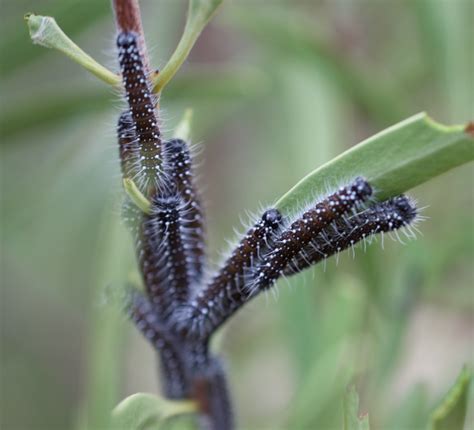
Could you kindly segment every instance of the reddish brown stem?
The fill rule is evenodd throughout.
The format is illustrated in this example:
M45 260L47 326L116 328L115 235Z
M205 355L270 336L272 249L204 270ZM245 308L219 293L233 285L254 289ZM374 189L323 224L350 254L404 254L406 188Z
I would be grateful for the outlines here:
M140 10L138 0L112 0L114 12L115 12L116 25L118 32L129 31L134 32L138 34L140 39L139 43L142 60L144 63L145 71L149 73L150 69L148 54L145 41Z

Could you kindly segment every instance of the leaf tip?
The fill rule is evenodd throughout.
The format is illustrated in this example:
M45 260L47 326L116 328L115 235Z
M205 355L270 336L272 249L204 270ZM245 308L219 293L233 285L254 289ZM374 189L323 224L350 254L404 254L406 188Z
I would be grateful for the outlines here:
M468 398L469 396L470 386L473 380L472 370L468 366L464 366L461 371L454 384L431 414L430 421L430 430L438 430L450 427L451 428L455 424L457 428L462 428L466 418Z
M467 126L457 124L453 125L447 125L437 121L430 116L428 114L424 113L425 120L429 126L444 133L455 132L462 132L466 127Z
M49 32L53 27L57 26L55 19L51 17L47 16L37 15L33 13L26 13L24 17L29 29L31 41L35 44L37 44L48 48L52 48L51 41L49 40L50 36Z

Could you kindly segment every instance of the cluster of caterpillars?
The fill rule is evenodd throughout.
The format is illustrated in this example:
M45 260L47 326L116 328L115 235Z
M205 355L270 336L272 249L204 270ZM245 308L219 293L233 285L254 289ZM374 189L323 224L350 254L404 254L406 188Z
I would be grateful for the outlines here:
M417 209L409 198L402 195L380 203L372 201L372 186L360 176L334 192L314 202L298 215L289 217L283 215L275 208L267 209L242 238L217 273L210 276L206 274L204 214L193 179L192 159L187 143L180 139L164 140L160 135L154 97L141 58L137 33L121 32L117 39L120 65L128 108L120 117L118 124L119 148L123 176L135 181L140 190L150 200L150 209L146 214L129 200L125 202L124 215L134 237L145 291L133 290L127 304L128 313L139 329L159 354L164 395L174 399L195 398L199 404L203 426L210 429L232 429L233 421L224 371L219 360L209 349L210 338L225 321L256 295L272 287L280 277L292 275L378 234L408 227L407 234L411 234L410 226L417 218Z

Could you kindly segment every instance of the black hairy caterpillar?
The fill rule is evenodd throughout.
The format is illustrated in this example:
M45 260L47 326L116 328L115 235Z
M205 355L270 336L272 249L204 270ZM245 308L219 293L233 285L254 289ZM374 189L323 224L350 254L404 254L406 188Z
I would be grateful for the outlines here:
M188 204L177 196L166 197L158 196L151 200L151 214L144 213L131 202L127 201L124 205L123 216L135 240L136 253L147 295L161 318L166 319L177 306L181 305L187 301L191 282L194 272L193 264L194 260L189 254L189 243L193 243L188 230Z
M178 195L155 197L151 202L151 214L145 214L142 222L141 237L142 243L151 253L140 255L149 295L153 303L157 305L164 318L168 317L176 307L187 302L191 281L194 275L193 270L194 260L189 251L189 245L193 243L188 230L189 214L189 203L184 202Z
M274 239L277 229L281 224L281 214L275 209L266 212L258 223L247 233L219 272L213 279L210 284L198 293L196 298L182 311L178 312L176 317L178 327L189 335L205 338L215 331L220 325L254 296L264 289L269 288L281 275L288 264L310 241L332 222L363 203L372 195L372 187L362 178L357 178L347 186L339 188L336 192L321 200L297 219Z
M247 301L248 294L245 288L246 271L254 265L255 261L260 258L260 254L265 251L279 227L282 220L281 214L275 209L269 209L264 213L256 224L246 233L230 256L219 271L205 287L198 292L196 296L176 317L178 327L191 334L198 333L200 338L206 338L220 326L231 314L231 310L238 308Z
M349 185L341 188L332 194L317 203L314 207L307 211L280 234L271 250L263 257L255 273L255 279L250 286L251 294L270 287L281 275L286 267L299 252L303 248L327 226L364 202L372 195L372 189L368 182L362 178L358 177Z
M205 263L205 234L204 215L200 199L194 183L193 175L192 160L188 145L182 139L172 139L164 143L166 166L165 168L169 178L171 185L184 201L188 203L188 207L185 215L187 228L189 232L187 243L187 247L188 257L190 260L192 281L197 285L202 279Z
M163 383L163 390L165 395L170 398L177 399L188 397L190 393L190 384L188 371L184 363L184 352L175 338L171 336L168 328L159 318L156 311L153 306L146 297L135 289L130 295L127 307L127 312L138 329L144 336L154 347L160 355L160 365Z
M224 373L217 358L209 353L209 339L224 322L253 297L272 286L280 276L294 274L370 236L408 226L417 218L416 207L404 195L360 209L372 194L372 187L362 178L356 178L348 185L313 204L311 208L300 215L289 220L284 219L277 209L269 209L243 237L222 267L207 284L203 284L202 273L204 254L203 221L202 212L193 181L190 153L185 142L177 139L164 142L164 164L168 181L166 188L158 190L152 199L150 213L144 214L136 207L129 212L136 236L140 263L150 301L149 306L162 323L153 335L153 327L141 325L140 329L146 328L145 334L165 362L170 353L159 349L154 339L161 339L160 332L165 330L177 352L172 358L180 361L180 372L177 377L169 368L162 368L166 396L190 396L198 402L201 413L201 423L205 428L220 429L233 429L233 417ZM144 321L142 317L134 321Z
M131 32L120 32L117 37L118 56L126 98L128 103L130 116L132 121L130 130L137 140L138 152L134 157L134 173L131 178L137 178L137 184L143 191L159 187L159 176L163 173L162 164L162 145L155 108L156 100L151 91L143 60L140 53L137 33Z
M139 148L136 136L134 130L133 121L129 111L127 110L120 115L117 125L117 129L119 149L119 153L121 164L122 175L127 178L133 178L137 176L136 165L136 160L139 153Z
M186 143L178 139L164 142L165 167L168 180L166 188L162 187L151 201L150 209L151 213L145 214L128 201L125 205L124 216L135 237L138 257L148 294L153 303L165 314L171 313L173 309L172 302L181 303L186 300L188 290L199 283L203 275L205 245L203 219L203 212L193 183L191 155ZM127 115L123 112L118 123L126 125L119 128L119 140L121 154L129 150L123 147L129 144L127 132L122 129L126 127ZM122 159L123 170L128 171L125 155Z
M309 243L288 265L282 274L287 276L298 273L305 269L366 239L376 234L393 231L409 226L418 216L416 207L406 196L401 195L375 205L353 216L336 220L335 225L324 230Z

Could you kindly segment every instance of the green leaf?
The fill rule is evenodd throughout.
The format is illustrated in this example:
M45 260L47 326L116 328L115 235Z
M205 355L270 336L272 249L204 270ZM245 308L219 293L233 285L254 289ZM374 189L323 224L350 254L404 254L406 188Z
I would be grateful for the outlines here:
M9 11L5 11L12 19L5 19L2 24L2 37L0 40L0 51L5 59L0 66L0 76L12 76L18 70L46 55L47 51L39 49L31 44L30 40L22 31L18 31L18 22L16 18L24 14L24 7L27 2L10 2ZM45 2L41 3L42 6L46 7L49 13L55 16L55 19L62 24L63 28L67 28L69 36L78 36L95 25L99 21L110 13L110 5L106 2L94 0L84 0L73 2L66 2L63 0L49 0L46 6ZM36 1L35 6L39 4Z
M319 193L324 193L329 185L338 185L357 176L363 176L373 185L377 199L382 200L398 195L439 175L455 167L471 161L474 157L474 139L467 126L445 126L435 122L424 113L420 113L393 126L360 143L314 171L304 178L275 203L283 213L290 214L300 209L301 205Z
M135 205L146 214L151 214L151 203L141 192L133 180L129 178L123 178L123 184L124 188L127 194Z
M359 397L356 390L354 386L350 386L344 398L343 404L344 414L344 423L343 430L369 430L369 417L368 413L362 414L362 416L359 412Z
M193 115L193 111L191 108L187 108L184 113L183 117L176 127L174 131L174 138L183 139L181 140L189 141L191 137L191 127Z
M153 81L153 91L158 94L169 82L177 72L188 56L197 39L204 28L217 11L218 7L222 4L223 0L190 0L189 3L187 18L183 34L175 50L170 59L163 69L156 76Z
M110 71L87 54L67 36L52 17L36 15L30 13L25 15L25 19L27 23L33 43L49 48L58 50L66 55L89 71L97 77L110 85L120 85L120 80L119 76Z
M402 429L419 430L425 430L428 412L427 404L428 398L428 391L425 385L419 384L415 384L403 398L400 405L390 412L390 418L385 421L387 430L398 430Z
M440 403L432 413L430 420L430 430L461 430L463 429L466 416L469 392L469 388L472 381L472 372L466 368L463 368L454 385L444 397Z
M166 421L170 418L183 414L188 414L196 412L196 404L191 401L173 401L158 397L154 395L143 393L136 393L126 398L116 406L112 413L112 428L118 430L142 430L155 429L153 430L163 429Z
M324 415L329 410L340 397L348 383L352 377L354 369L351 364L347 365L343 358L353 355L353 345L348 341L344 339L332 344L325 344L325 350L319 354L314 356L312 365L307 367L307 371L302 379L301 384L288 412L288 418L285 428L291 429L314 428L324 428ZM318 387L317 391L314 387Z
M91 299L91 307L88 319L90 321L87 352L89 352L86 374L84 384L84 399L79 412L78 422L76 428L81 430L107 428L110 411L119 400L120 372L122 364L125 326L127 324L119 307L111 304L101 306L97 305L98 297L104 297L107 291L103 289L108 285L114 285L127 276L131 263L131 257L127 231L123 227L118 214L108 208L103 211L101 222L101 228L97 237L98 258L95 279L96 288Z

